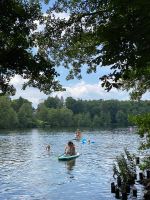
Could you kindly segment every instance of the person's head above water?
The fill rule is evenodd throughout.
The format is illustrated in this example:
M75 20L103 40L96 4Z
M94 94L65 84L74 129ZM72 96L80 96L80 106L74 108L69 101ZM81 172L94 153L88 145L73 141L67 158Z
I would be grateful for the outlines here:
M68 144L68 146L70 146L74 145L72 141L69 141Z

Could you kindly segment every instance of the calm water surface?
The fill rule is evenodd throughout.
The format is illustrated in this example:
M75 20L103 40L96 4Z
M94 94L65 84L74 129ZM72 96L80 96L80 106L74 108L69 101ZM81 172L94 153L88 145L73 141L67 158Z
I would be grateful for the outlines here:
M0 132L0 200L88 200L115 200L114 194L111 194L110 189L110 184L113 180L112 175L112 166L116 156L123 152L124 147L127 147L132 153L137 153L137 148L139 144L138 136L128 129L122 129L99 131L83 132L83 137L94 142L90 144L83 144L77 141L74 141L81 156L74 161L64 162L58 160L58 155L62 154L64 150L64 147L67 141L74 138L74 132L58 132L46 131L34 129L34 130L23 132ZM52 148L50 152L45 151L46 144L50 144ZM141 199L140 185L139 187L137 199Z

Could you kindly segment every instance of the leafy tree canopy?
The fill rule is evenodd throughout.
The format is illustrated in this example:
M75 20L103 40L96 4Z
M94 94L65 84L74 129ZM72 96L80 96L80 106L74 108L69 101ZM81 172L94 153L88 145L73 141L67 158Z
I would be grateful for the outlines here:
M134 0L130 1L124 0L62 0L56 0L52 9L51 7L45 16L41 11L41 3L50 1L34 0L29 1L19 0L4 0L0 2L0 18L1 16L0 26L0 93L13 93L14 89L9 80L17 74L28 80L26 81L23 88L30 86L36 87L46 93L54 91L63 89L56 79L58 75L55 66L61 64L70 70L67 80L75 77L82 78L81 73L81 68L87 66L87 73L96 72L99 67L108 66L111 68L111 72L100 78L104 87L109 91L112 87L128 89L133 88L133 97L139 97L150 88L150 38L149 34L150 30L150 4L149 0ZM57 12L64 12L68 13L68 19L64 19L57 17ZM38 22L45 30L37 28Z
M70 69L70 72L67 78L71 80L75 76L81 79L81 68L87 64L87 73L96 72L98 67L106 66L110 66L111 70L111 73L100 78L102 81L102 86L106 88L108 92L113 87L126 89L133 88L133 97L137 98L150 89L150 20L150 0L134 0L130 1L126 0L63 0L57 0L53 8L49 9L45 30L45 34L40 38L47 38L45 45L49 48L51 47L51 43L53 42L53 48L51 48L50 54L53 59L59 63L63 63L64 66ZM56 17L53 12L67 12L69 16L68 19ZM47 39L52 36L53 40Z
M10 83L10 79L16 75L16 74L20 75L25 79L27 79L27 83L26 81L23 86L24 90L27 86L31 86L39 88L42 91L46 93L56 90L56 91L62 89L59 83L55 78L59 75L54 68L54 64L49 58L45 51L41 51L39 48L40 39L38 36L43 32L37 26L37 24L43 25L44 21L44 17L41 12L40 1L9 0L2 0L0 3L0 51L0 94L10 93L14 95L15 89Z
M61 98L60 100L57 96L55 97L48 97L47 100L44 101L44 104L47 106L45 107L52 108L62 108L63 106L63 102L61 100Z
M32 103L26 99L25 99L21 97L17 98L19 99L12 100L11 104L12 104L13 109L17 112L18 112L21 106L25 103L29 103L31 106Z

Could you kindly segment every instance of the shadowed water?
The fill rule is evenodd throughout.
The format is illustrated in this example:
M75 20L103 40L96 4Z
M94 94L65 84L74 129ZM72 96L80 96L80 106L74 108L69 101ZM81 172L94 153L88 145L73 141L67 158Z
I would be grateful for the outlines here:
M74 141L77 151L81 153L81 156L75 160L67 162L58 161L58 156L64 152L64 146L69 140L74 138L74 132L55 132L38 130L34 129L34 130L23 132L1 132L0 135L0 200L68 200L66 199L73 200L115 200L114 194L111 194L110 185L113 180L112 175L113 175L112 166L116 156L123 152L125 146L133 153L137 153L137 148L139 144L138 136L128 129L122 129L99 131L83 132L83 137L92 141L90 144L86 143L84 144L80 141ZM49 153L45 148L47 144L51 144L51 150ZM138 190L138 200L142 199L140 191Z

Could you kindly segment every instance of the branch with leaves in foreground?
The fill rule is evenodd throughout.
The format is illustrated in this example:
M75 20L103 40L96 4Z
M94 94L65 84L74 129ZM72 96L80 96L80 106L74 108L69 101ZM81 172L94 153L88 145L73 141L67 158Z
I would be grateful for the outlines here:
M150 148L150 113L145 113L145 114L134 116L133 116L129 118L131 122L132 121L136 126L137 124L138 129L138 133L143 140L140 145L139 149L145 151L149 152ZM143 158L143 163L140 165L141 169L150 169L150 154L147 155L146 154L144 160Z

